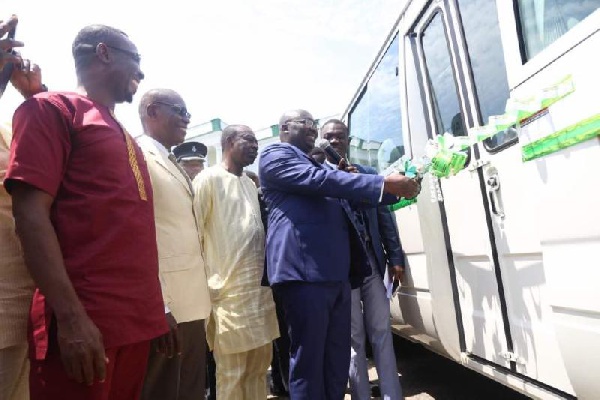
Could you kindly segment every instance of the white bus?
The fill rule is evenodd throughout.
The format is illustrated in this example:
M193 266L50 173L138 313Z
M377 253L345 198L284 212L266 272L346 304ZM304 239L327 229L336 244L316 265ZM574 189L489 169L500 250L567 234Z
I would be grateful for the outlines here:
M394 333L419 342L463 365L534 398L600 398L600 154L600 69L596 60L600 53L600 0L408 0L378 56L344 114L352 139L350 160L377 167L380 171L403 154L416 159L424 154L427 141L445 133L472 138L466 167L455 175L437 180L426 177L416 203L395 212L409 267L407 279L391 300ZM512 126L483 141L476 139L477 129L505 113L523 108Z

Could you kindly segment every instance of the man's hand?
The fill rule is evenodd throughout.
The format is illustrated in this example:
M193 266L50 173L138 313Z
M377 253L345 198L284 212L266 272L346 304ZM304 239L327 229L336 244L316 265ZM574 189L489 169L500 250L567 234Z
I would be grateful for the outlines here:
M405 271L405 267L401 265L394 265L389 268L389 275L392 280L395 280L401 283L403 282Z
M46 90L42 83L41 68L36 64L32 63L28 60L22 60L20 67L14 70L11 76L11 83L22 95L26 100L36 94Z
M165 355L166 357L171 358L175 355L182 355L181 341L180 334L177 327L177 322L171 312L165 314L170 331L154 340L157 347L157 351Z
M62 319L57 318L57 338L62 360L68 377L80 383L84 383L91 386L95 380L104 382L106 375L106 364L110 361L106 358L101 333L89 317L83 312L81 315Z
M342 158L339 163L338 166L338 170L340 170L351 173L358 173L358 169L353 165L349 164L347 160L344 158Z
M10 18L5 21L0 20L0 38L5 38L0 40L0 69L2 69L7 63L20 64L20 58L16 55L10 53L9 51L16 47L22 47L24 43L3 37L18 24L18 18L13 14Z
M10 48L13 46L20 46L24 45L20 42L17 42L5 39L0 40L0 71L8 64L13 64L18 66L21 62L21 58L19 56L6 51L5 48Z
M417 196L421 188L419 182L416 180L408 178L406 176L399 174L392 174L384 177L384 191L399 197L403 197L407 199L411 199Z

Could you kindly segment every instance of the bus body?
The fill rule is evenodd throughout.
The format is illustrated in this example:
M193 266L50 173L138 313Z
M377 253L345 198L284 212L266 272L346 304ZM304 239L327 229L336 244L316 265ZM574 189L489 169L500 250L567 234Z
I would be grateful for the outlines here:
M472 143L465 168L452 177L439 179L426 176L416 203L395 211L408 266L406 279L391 301L393 331L534 398L597 398L600 391L600 298L597 287L600 276L600 205L597 173L600 169L600 101L600 80L594 60L600 52L600 0L414 0L406 2L397 22L344 114L351 136L350 160L382 170L402 155L416 159L424 155L427 141L440 135L469 136ZM506 113L508 102L529 109L524 118L518 117L515 124L484 140L476 137L477 128ZM567 93L556 94L557 82L571 86Z

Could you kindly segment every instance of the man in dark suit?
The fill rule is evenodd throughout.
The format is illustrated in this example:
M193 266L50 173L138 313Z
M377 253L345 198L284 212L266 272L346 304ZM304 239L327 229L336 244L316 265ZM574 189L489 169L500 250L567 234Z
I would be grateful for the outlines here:
M396 196L412 198L418 193L418 183L398 174L385 177L366 174L351 174L321 165L308 156L317 136L316 124L311 114L303 110L286 112L279 121L281 143L268 145L260 156L259 171L263 193L269 211L266 258L269 281L285 312L288 331L291 339L290 356L290 395L293 400L343 399L347 382L350 353L350 309L351 281L361 284L363 277L370 274L365 244L362 240L350 202L356 207L373 207L382 202L391 203L397 200Z
M289 337L287 331L284 312L281 306L281 302L274 296L280 336L273 341L273 356L271 364L271 373L269 381L269 388L272 395L280 397L285 397L289 396L288 388L289 386L289 348L290 350ZM252 171L246 170L245 173L257 186L259 194L259 203L261 210L261 218L265 232L268 232L268 210L263 197L258 175ZM270 286L266 275L266 262L265 269L261 285L265 286Z
M386 267L389 267L389 276L401 280L404 273L404 255L400 242L396 222L386 205L375 208L355 211L358 220L363 222L362 236L367 245L368 258L372 273L364 281L360 287L352 290L351 299L351 340L350 387L353 400L366 400L371 399L365 350L365 330L371 344L379 380L380 395L376 396L385 399L402 399L402 394L396 364L390 322L390 308L383 280ZM342 121L331 118L321 127L321 134L341 156L346 157L350 141L348 129ZM360 174L377 174L376 170L371 167L354 164Z

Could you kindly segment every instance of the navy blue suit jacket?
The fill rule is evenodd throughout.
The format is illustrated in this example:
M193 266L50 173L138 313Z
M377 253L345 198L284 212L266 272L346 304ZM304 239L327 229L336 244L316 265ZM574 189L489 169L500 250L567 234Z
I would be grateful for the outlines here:
M262 152L259 161L259 171L263 196L269 210L266 250L266 259L268 279L271 285L293 281L316 282L345 282L350 278L355 287L370 273L364 242L358 233L355 217L349 202L355 207L377 207L384 177L365 174L352 174L324 167L294 146L286 143L268 145ZM394 196L384 195L383 202L390 204L398 200Z
M399 237L397 225L393 214L387 206L377 206L379 207L364 210L367 221L366 220L368 234L371 240L377 262L377 269L383 278L386 266L400 265L404 265L404 254ZM360 173L369 174L378 174L374 168L357 164L354 164Z

